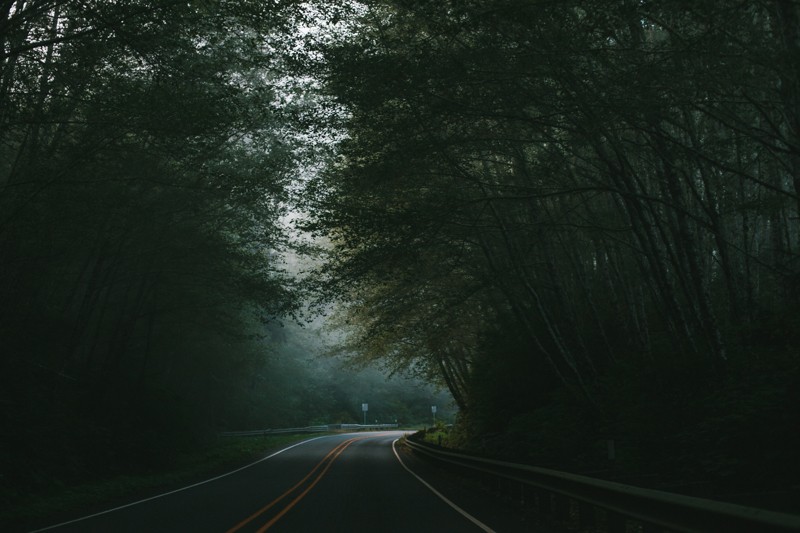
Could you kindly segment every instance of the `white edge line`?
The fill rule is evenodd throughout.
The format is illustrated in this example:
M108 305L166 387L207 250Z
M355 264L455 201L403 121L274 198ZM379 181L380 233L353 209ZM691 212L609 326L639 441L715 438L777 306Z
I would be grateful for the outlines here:
M29 533L36 533L61 527L70 524L88 519L123 509L189 489L215 481L251 467L273 457L293 448L315 440L321 439L330 436L325 435L302 441L275 452L254 462L226 473L217 476L200 482L133 502L89 515L56 524L32 531Z
M490 527L468 513L443 495L427 482L409 468L401 459L395 447L396 442L400 439L395 439L392 443L392 449L396 457L405 470L407 471L451 507L484 531L488 533L496 533Z

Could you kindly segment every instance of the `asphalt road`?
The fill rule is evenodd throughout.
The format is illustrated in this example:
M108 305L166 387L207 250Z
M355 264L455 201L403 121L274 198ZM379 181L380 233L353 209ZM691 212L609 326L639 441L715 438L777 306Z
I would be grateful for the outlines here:
M314 438L282 450L244 468L198 484L101 513L39 530L58 532L199 532L240 533L260 531L283 532L444 532L533 531L485 499L460 490L452 484L437 482L435 475L421 463L393 445L403 432L347 434Z

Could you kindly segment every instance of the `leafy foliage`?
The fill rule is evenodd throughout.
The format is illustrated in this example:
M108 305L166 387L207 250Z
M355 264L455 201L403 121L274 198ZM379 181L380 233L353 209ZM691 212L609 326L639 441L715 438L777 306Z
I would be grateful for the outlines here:
M797 5L791 2L751 3L717 0L699 6L682 2L497 2L372 2L362 8L344 39L322 41L305 66L324 81L325 94L340 106L339 125L345 133L327 170L319 176L307 203L315 218L306 227L330 239L336 251L319 274L318 286L330 296L347 302L343 320L357 333L347 347L357 359L430 373L449 387L461 408L465 434L476 438L519 429L526 418L547 434L558 434L536 411L561 404L550 395L562 390L582 407L567 410L573 420L598 419L601 423L582 426L599 440L614 422L604 418L615 401L604 393L609 376L627 375L635 385L619 386L625 402L638 406L646 391L663 391L625 425L655 457L670 453L659 441L668 432L667 413L689 414L707 398L683 393L683 376L724 388L778 337L796 345L797 335L782 324L797 315L799 162L798 146Z
M60 479L64 482L125 463L157 467L169 461L177 449L213 433L221 422L220 410L264 355L265 346L246 339L265 334L261 322L294 313L299 299L279 257L287 245L280 223L296 163L291 143L284 135L288 105L278 106L278 89L274 81L279 60L269 44L288 24L293 12L276 2L119 2L11 1L0 4L0 302L0 422L3 428L2 482L23 491Z

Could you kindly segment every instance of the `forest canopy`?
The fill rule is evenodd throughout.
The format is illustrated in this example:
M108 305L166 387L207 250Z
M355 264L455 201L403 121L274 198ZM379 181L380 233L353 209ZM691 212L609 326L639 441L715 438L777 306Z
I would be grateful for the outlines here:
M302 94L288 79L289 34L305 17L297 2L264 1L0 0L0 428L0 508L18 494L132 469L166 467L177 450L213 441L219 431L360 421L360 402L372 402L372 415L414 424L427 419L434 391L422 386L378 385L375 376L358 374L336 381L338 364L315 362L325 346L294 327L303 298L285 257L294 246L284 225L293 189L302 165L294 118L303 104Z
M346 333L338 350L356 364L419 377L448 390L457 405L459 444L524 461L582 471L594 469L606 440L617 440L622 473L738 480L742 485L788 483L800 473L786 467L797 447L800 308L800 7L795 0L404 1L185 0L0 0L0 396L4 479L46 484L53 473L26 474L49 454L81 450L63 476L124 457L147 463L164 450L252 424L302 425L326 417L352 418L355 399L338 383L310 378L308 350L293 343L291 323L313 308L337 310L334 326ZM286 258L297 253L314 255L302 277ZM55 433L65 437L57 449L43 441ZM383 398L402 394L388 385Z
M790 1L521 1L515 0L415 2L399 1L367 2L352 10L346 39L320 42L305 66L323 80L323 96L338 105L338 126L346 132L329 166L317 175L307 208L316 218L305 227L330 239L336 249L317 279L320 290L343 301L343 321L353 329L347 345L357 359L418 372L446 384L459 404L464 445L502 449L520 459L590 469L608 439L619 439L631 470L701 476L710 472L746 483L775 477L798 439L766 443L753 436L771 425L784 438L796 427L798 370L797 351L800 310L800 4ZM774 451L772 463L758 472L753 457L761 445Z

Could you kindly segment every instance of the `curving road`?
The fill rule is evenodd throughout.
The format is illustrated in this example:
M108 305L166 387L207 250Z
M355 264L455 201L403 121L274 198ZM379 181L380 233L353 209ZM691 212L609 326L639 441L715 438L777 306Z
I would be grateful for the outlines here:
M418 531L459 532L511 530L502 520L509 520L478 498L461 497L457 492L432 483L422 467L393 445L403 432L345 434L313 438L282 450L246 467L207 481L101 513L46 528L38 531L70 532L205 532L234 533L257 532L377 531L381 533Z

